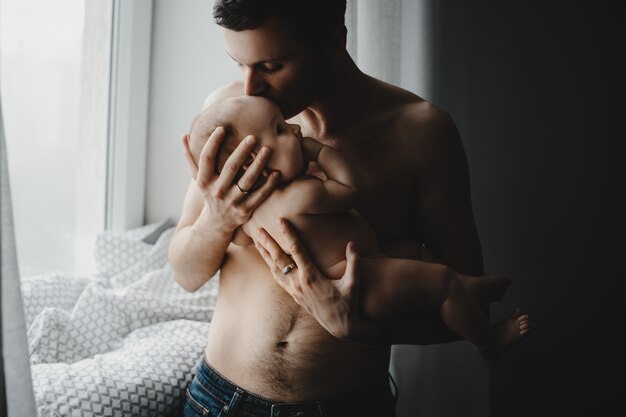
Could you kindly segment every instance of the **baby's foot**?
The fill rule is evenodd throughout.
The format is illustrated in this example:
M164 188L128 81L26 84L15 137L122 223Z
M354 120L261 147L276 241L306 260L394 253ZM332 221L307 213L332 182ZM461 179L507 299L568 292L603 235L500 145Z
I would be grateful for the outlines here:
M522 315L520 309L516 309L510 318L502 321L494 325L494 341L491 346L481 349L481 353L485 359L494 359L519 343L530 331L530 321L528 315Z
M501 301L512 281L509 277L498 275L491 275L474 277L459 275L459 279L471 296L477 301L479 305L483 306L491 302Z

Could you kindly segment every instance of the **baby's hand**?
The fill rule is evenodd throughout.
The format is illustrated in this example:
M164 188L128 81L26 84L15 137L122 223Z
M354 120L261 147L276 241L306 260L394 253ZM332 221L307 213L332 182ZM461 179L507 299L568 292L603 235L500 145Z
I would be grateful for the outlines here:
M303 155L306 162L314 161L316 162L320 153L322 149L325 145L311 138L305 137L302 141L301 148L302 146Z

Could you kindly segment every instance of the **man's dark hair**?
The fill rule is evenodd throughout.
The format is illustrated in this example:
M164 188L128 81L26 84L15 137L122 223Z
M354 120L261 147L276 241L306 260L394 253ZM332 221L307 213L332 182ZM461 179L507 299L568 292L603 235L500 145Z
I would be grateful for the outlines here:
M272 17L277 17L284 23L289 33L294 37L314 45L319 45L329 40L338 26L343 25L346 7L346 0L216 0L214 5L213 14L216 23L225 28L236 31L255 29L261 26Z

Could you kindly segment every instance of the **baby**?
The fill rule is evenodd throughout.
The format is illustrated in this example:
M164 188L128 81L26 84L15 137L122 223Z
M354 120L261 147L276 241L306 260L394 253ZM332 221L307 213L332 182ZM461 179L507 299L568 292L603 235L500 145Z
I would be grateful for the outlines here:
M189 148L196 162L211 133L220 125L226 132L216 163L216 170L220 172L229 155L246 135L253 134L257 140L253 158L264 146L272 151L266 166L268 170L279 171L281 182L272 193L254 212L251 218L235 234L233 244L250 245L261 227L277 239L277 243L287 252L276 221L279 217L287 220L293 225L315 264L331 279L341 279L346 267L345 249L348 242L355 241L361 258L362 304L364 317L379 323L401 322L410 325L412 317L417 317L427 309L437 309L444 323L455 333L476 345L485 358L494 358L516 344L528 333L530 326L529 318L517 310L511 317L495 324L491 324L479 305L501 299L510 283L508 278L496 276L465 277L440 264L419 261L419 253L407 256L406 262L421 262L419 276L403 274L402 263L383 252L373 230L358 212L357 179L348 162L333 148L301 135L300 126L287 123L274 103L263 97L243 96L224 100L208 107L195 118L190 131ZM310 164L317 165L322 174L308 175ZM409 298L411 302L397 302ZM247 161L245 168L253 161Z

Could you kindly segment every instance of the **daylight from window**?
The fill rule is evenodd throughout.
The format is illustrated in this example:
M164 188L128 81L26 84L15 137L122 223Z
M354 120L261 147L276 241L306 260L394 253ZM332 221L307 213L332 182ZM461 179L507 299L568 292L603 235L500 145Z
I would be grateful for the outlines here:
M81 88L85 74L81 74L85 12L85 0L0 0L0 89L4 119L19 268L22 278L58 270L89 273L88 268L78 268L80 257L91 257L91 249L81 243L81 232L76 220L82 199L90 197L80 190L85 170L80 168L83 143L91 138L81 136ZM94 217L93 222L100 224L102 220Z

